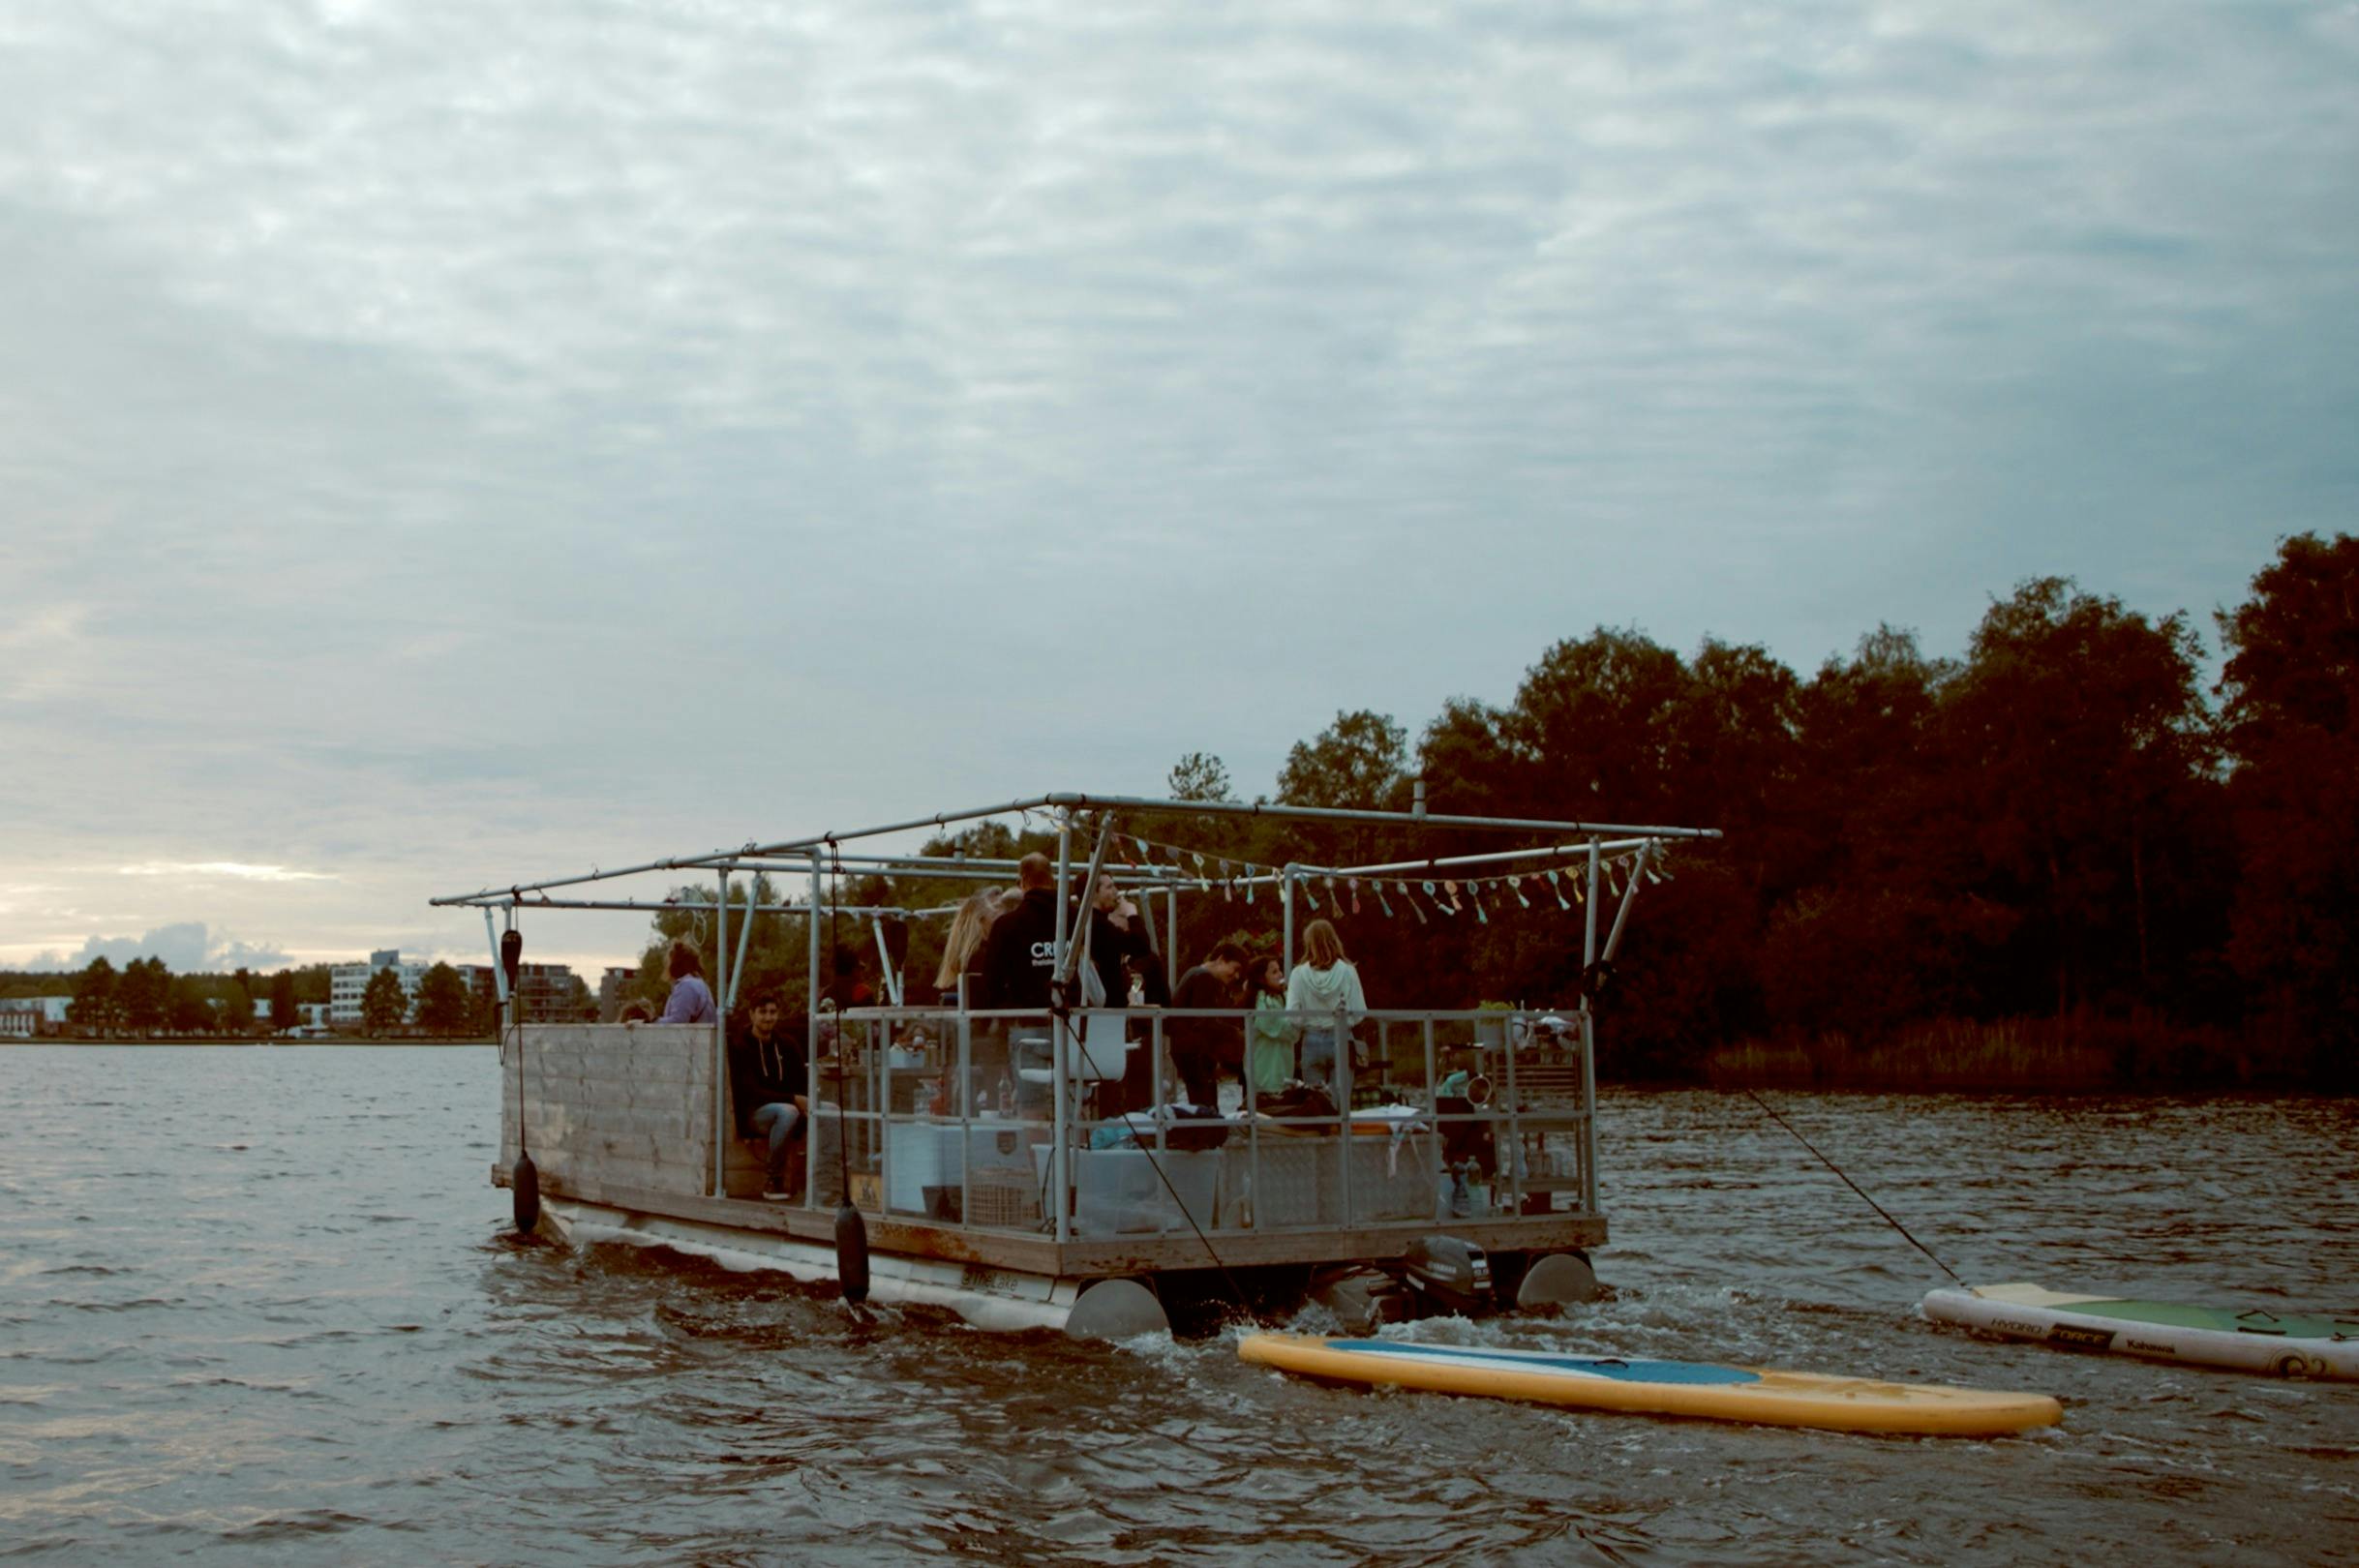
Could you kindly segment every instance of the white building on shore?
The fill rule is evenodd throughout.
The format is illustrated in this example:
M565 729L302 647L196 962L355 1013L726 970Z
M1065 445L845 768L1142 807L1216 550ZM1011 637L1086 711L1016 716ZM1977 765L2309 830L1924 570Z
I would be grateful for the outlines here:
M59 1034L65 1022L72 998L66 995L0 998L0 1038L30 1039Z
M373 950L367 962L334 966L330 972L330 994L326 1021L337 1027L359 1028L363 1021L362 1005L367 986L378 970L393 969L403 988L407 1017L414 1010L419 984L436 961L403 960L398 950ZM578 1011L577 997L578 982L569 965L524 964L518 981L528 1019L535 1021L574 1017ZM488 1009L495 993L495 979L489 966L454 964L454 968L479 1005Z
M413 958L404 959L400 948L378 948L365 964L340 964L328 971L327 1022L356 1029L360 1028L360 1000L379 969L390 969L402 982L402 1014L406 1019L418 1004L418 983L435 965ZM459 972L462 979L472 979L464 968Z

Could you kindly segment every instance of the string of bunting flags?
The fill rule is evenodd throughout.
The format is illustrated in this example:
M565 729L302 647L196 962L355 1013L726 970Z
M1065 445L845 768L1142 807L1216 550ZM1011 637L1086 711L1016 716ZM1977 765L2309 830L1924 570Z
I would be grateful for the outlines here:
M1364 915L1372 901L1376 913L1396 919L1395 898L1423 924L1432 923L1426 908L1451 920L1470 913L1476 921L1489 924L1492 908L1502 909L1510 898L1523 910L1554 906L1569 912L1586 900L1587 863L1582 861L1537 870L1474 877L1421 879L1298 872L1295 885L1309 911L1321 913L1320 891L1337 914ZM1221 890L1225 901L1255 902L1258 878L1283 876L1284 868L1229 859L1131 834L1115 832L1109 846L1115 856L1133 868L1166 865L1195 880L1202 891ZM1633 849L1604 859L1602 876L1612 896L1620 897L1640 851ZM1643 868L1650 885L1669 878L1658 843L1654 862Z

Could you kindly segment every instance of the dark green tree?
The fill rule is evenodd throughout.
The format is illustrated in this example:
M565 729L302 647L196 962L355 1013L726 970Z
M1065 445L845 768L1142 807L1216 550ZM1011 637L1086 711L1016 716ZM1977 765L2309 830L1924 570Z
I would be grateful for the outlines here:
M243 986L234 986L216 1003L216 1027L227 1034L245 1036L253 1033L256 1019L255 1001Z
M142 1033L162 1029L168 1022L170 998L170 974L160 957L134 958L125 967L118 989L121 1022L128 1029Z
M77 980L74 996L68 1007L68 1020L79 1027L105 1032L120 1025L119 977L110 961L103 955L93 958Z
M1501 726L1514 765L1512 793L1505 803L1515 814L1631 823L1664 822L1678 799L1679 716L1689 678L1678 655L1636 631L1600 628L1587 638L1557 643L1528 672Z
M269 988L270 1023L273 1030L282 1033L298 1025L300 1021L294 975L289 970L282 969L271 977Z
M1388 715L1363 709L1343 712L1313 740L1292 745L1278 779L1278 799L1289 804L1350 810L1406 810L1411 798L1406 731ZM1262 853L1279 861L1289 859L1329 865L1378 863L1398 836L1370 825L1306 823L1287 825L1283 836Z
M432 1036L450 1037L469 1033L478 1022L474 1001L465 979L449 963L438 962L426 971L419 983L415 1009L417 1024Z
M2277 558L2255 576L2248 601L2220 619L2229 655L2220 686L2232 772L2228 783L2242 869L2233 914L2230 954L2236 970L2249 982L2280 1051L2308 1064L2312 1081L2350 1084L2359 1038L2359 537L2304 534L2283 541Z
M1405 730L1389 716L1363 709L1338 713L1336 720L1312 741L1296 743L1290 750L1278 779L1278 799L1289 804L1368 810L1394 808L1406 794L1407 755Z
M1194 801L1229 801L1235 799L1229 775L1221 757L1203 752L1190 752L1183 756L1168 773L1168 786L1171 799Z
M408 1005L397 972L388 966L373 973L364 990L362 1000L362 1019L364 1031L372 1037L383 1035L400 1026L408 1014Z
M1957 984L1977 954L2004 943L2019 921L2013 911L1968 894L1976 873L1966 832L1926 739L1937 703L1955 667L1924 657L1914 633L1885 625L1861 637L1851 658L1828 660L1796 697L1799 774L1784 819L1791 860L1777 880L1790 888L1766 917L1760 947L1762 984L1770 1026L1808 1035L1831 1030L1870 1041L1920 1015L1974 1009L1974 998Z
M2180 615L2154 620L2058 577L2029 581L1988 612L1973 638L1969 660L1946 692L1936 717L1936 744L1951 792L1946 817L1967 834L1981 871L1974 891L2024 912L2008 970L2047 979L2047 1004L2060 1014L2078 1005L2153 999L2155 881L2158 855L2179 839L2212 758L2212 732L2195 673L2202 647ZM2003 1001L2015 1007L2038 1006L2034 993L2019 990Z
M192 976L173 977L168 982L166 1013L167 1027L175 1034L210 1033L216 1022L214 1004L202 984Z

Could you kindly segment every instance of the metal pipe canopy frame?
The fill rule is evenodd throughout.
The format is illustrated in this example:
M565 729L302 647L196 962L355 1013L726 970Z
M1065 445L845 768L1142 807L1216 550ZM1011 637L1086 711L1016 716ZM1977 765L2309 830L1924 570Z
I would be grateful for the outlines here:
M1648 861L1666 840L1717 840L1719 829L1430 813L1420 778L1409 812L1057 793L862 829L666 859L432 898L430 907L480 907L490 928L493 909L503 909L511 924L519 908L717 912L714 990L711 1196L725 1192L726 1109L726 1022L755 914L801 915L808 919L809 1037L816 1050L820 1013L821 914L870 919L882 950L884 917L906 919L951 912L949 904L921 910L829 903L824 897L827 862L832 860L839 884L847 867L918 879L993 880L1012 874L1015 861L944 857L842 856L842 843L1044 809L1057 819L1056 875L1060 890L1071 887L1073 833L1078 816L1099 813L1093 868L1103 863L1106 837L1118 813L1184 815L1550 834L1559 842L1520 850L1346 867L1325 867L1291 861L1261 876L1223 879L1232 884L1276 882L1281 897L1285 962L1291 964L1294 943L1293 887L1305 876L1358 876L1587 854L1584 968L1611 961L1619 944ZM655 872L694 870L715 876L716 902L551 899L548 891ZM727 942L732 873L808 870L810 890L801 904L756 903L745 897L735 964ZM1633 873L1600 954L1597 895L1608 853L1635 852ZM1170 946L1176 948L1178 892L1204 880L1151 865L1139 879L1166 892ZM1070 982L1079 934L1068 929L1065 896L1056 900L1055 971ZM1594 1020L1587 994L1580 1004L1585 1105L1594 1103ZM1053 1070L1056 1126L1066 1121L1065 1072ZM1070 1239L1070 1213L1060 1199L1055 1233L1060 1244ZM1066 1191L1068 1166L1060 1139L1055 1159L1057 1191ZM1585 1137L1586 1188L1593 1192L1594 1156ZM809 1139L806 1159L816 1159L818 1138ZM497 937L492 967L499 974Z

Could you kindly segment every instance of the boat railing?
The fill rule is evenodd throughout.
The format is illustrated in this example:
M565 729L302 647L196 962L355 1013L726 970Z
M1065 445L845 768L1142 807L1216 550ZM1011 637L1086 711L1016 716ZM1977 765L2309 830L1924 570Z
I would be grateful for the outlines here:
M1587 1010L1372 1010L1363 1013L1154 1008L1018 1010L881 1006L824 1015L814 1052L815 1133L807 1148L813 1193L832 1197L847 1180L854 1202L892 1220L1086 1240L1430 1226L1437 1221L1596 1215L1593 1070ZM1220 1107L1186 1107L1190 1073L1201 1088L1206 1066L1174 1059L1175 1034L1183 1054L1207 1051L1242 1082L1224 1086ZM1284 1039L1325 1041L1334 1049L1289 1062L1285 1087L1275 1087ZM1256 1063L1251 1041L1257 1021L1269 1045ZM1319 1082L1325 1101L1299 1086Z

